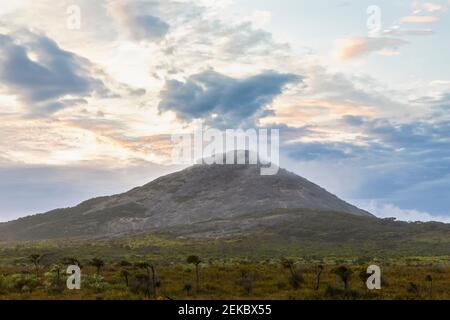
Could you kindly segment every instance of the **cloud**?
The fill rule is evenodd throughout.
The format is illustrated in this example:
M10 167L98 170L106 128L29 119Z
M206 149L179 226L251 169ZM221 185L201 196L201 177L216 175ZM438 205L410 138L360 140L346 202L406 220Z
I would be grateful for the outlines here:
M0 83L6 87L7 91L17 96L23 102L31 114L50 114L67 106L73 100L64 97L83 98L93 94L106 95L108 91L101 80L95 78L90 71L91 65L88 60L60 48L57 43L44 35L26 31L22 31L9 35L0 35Z
M263 30L259 29L253 29L251 22L246 22L238 25L230 30L226 31L228 33L225 37L222 48L224 52L228 53L232 55L244 55L254 51L258 51L261 53L265 53L272 48L278 46L273 42L272 34Z
M376 216L380 218L395 218L400 221L415 222L419 221L424 222L437 222L450 223L450 217L441 215L433 215L427 212L417 210L413 209L403 209L399 207L389 203L385 204L385 203L382 204L376 201L370 201L368 202L361 202L357 203L358 206L370 212Z
M404 102L405 94L391 89L366 74L349 74L333 71L329 68L313 63L302 62L300 67L295 69L297 74L301 74L303 78L301 85L293 88L277 99L273 109L275 114L266 116L259 122L263 125L283 124L295 127L302 127L306 125L313 125L317 127L317 132L314 140L339 141L346 143L355 134L346 132L340 121L343 116L384 117L403 117L403 111L407 108L411 108L411 105Z
M440 19L439 18L435 16L421 16L416 15L412 16L406 16L401 18L401 22L405 23L422 24L428 24L436 22Z
M324 142L312 142L308 143L297 143L289 145L290 144L285 145L283 150L289 157L308 161L313 160L320 160L324 159L331 160L336 160L348 158L353 156L357 153L361 154L362 148L356 146L351 144L346 143Z
M157 17L151 16L136 16L133 20L132 25L133 33L133 37L138 40L147 39L159 39L163 37L167 33L169 29L169 25Z
M424 155L424 151L430 148L438 152L439 152L442 147L442 153L450 155L450 140L447 134L450 130L450 124L446 121L437 121L433 122L419 121L401 124L397 124L385 119L366 120L363 125L363 126L367 133L373 135L378 139L382 139L384 144L388 144L395 148L408 148L410 152L415 151L419 152L419 155Z
M131 40L138 41L158 41L165 37L165 35L170 31L170 25L157 16L145 13L149 11L156 11L159 4L158 2L131 2L114 2L110 5L109 9L113 17L117 19L123 28L125 28L127 35Z
M449 215L450 198L446 196L450 189L450 139L448 135L450 131L450 123L444 119L437 121L415 121L408 123L399 123L385 119L370 119L354 116L347 116L342 119L342 123L331 129L334 137L338 135L354 137L346 142L322 139L321 135L327 128L323 126L317 127L311 126L295 135L291 133L288 138L281 130L282 142L282 154L295 161L294 171L304 176L347 199L357 199L361 201L377 200L383 203L390 203L401 208L411 208L423 212L431 212L436 215Z
M155 59L156 65L153 73L155 78L174 77L175 73L178 78L197 73L209 66L217 67L221 65L227 67L223 64L230 63L239 67L244 64L244 68L257 72L261 70L260 66L270 66L265 69L271 69L274 60L279 61L293 52L288 44L276 41L271 33L260 28L252 17L239 17L227 14L224 9L218 9L219 3L209 4L202 2L205 6L198 6L190 2L178 2L179 6L184 3L184 7L174 6L174 2L168 1L164 5L160 4L161 18L170 25L170 32L163 42L160 41L161 59Z
M308 105L327 108L329 113L335 113L339 118L346 114L368 115L372 114L374 109L380 111L384 109L401 109L405 106L397 101L395 92L383 87L379 82L367 75L358 75L346 74L342 72L334 72L318 64L308 66L305 64L299 71L304 77L304 88L295 96L296 105L302 108Z
M254 12L250 16L246 17L246 20L249 20L255 28L261 28L268 24L271 21L272 17L272 12L268 11L264 11L258 10Z
M348 115L343 117L343 121L347 124L354 126L359 126L363 124L364 124L364 120L362 117L358 116L350 115Z
M248 16L236 14L235 7L223 8L223 2L171 0L122 0L76 0L82 11L82 31L67 30L65 10L73 1L65 0L57 5L50 1L44 0L20 8L3 18L0 27L12 43L26 51L26 63L16 70L27 70L0 82L0 89L9 95L0 96L2 126L0 164L9 159L31 163L65 165L77 175L73 165L89 159L111 164L134 158L163 162L170 147L170 132L182 131L188 120L203 119L211 126L224 127L264 125L281 127L283 151L292 162L292 169L348 199L372 199L401 208L413 208L420 212L449 213L450 202L447 195L450 184L446 136L450 128L443 123L449 119L450 99L448 88L431 88L426 84L415 90L416 82L396 82L395 90L365 74L371 67L361 60L357 70L340 65L323 68L317 63L322 52L314 52L314 48L300 48L305 56L297 54L280 38L262 28L271 14L265 13ZM399 53L407 36L423 36L433 34L431 25L401 24L382 34L384 38L349 38L340 49L341 59L348 60L373 54L394 55ZM47 36L57 40L59 50L68 55L60 61L66 61L69 77L59 68L65 64L58 62L53 66L39 58L28 37L4 31L20 25L46 30ZM23 118L20 106L25 106L27 111L43 115L71 105L52 117L52 121L42 118ZM0 206L20 207L25 200L6 195L0 201ZM425 6L411 16L439 16L437 7ZM32 84L22 85L16 78L25 74L38 74ZM118 92L123 99L101 99L105 90ZM111 77L101 73L98 68L81 56L100 62ZM263 69L278 70L265 79ZM3 53L3 46L0 53L1 62L12 55ZM29 197L30 208L41 199ZM302 84L283 89L285 85L298 81ZM140 89L121 85L118 81L144 88ZM71 192L70 179L66 179L67 186L66 193ZM43 200L54 201L34 190ZM56 170L46 175L66 175ZM297 80L289 81L293 74L302 76ZM297 45L315 45L314 41L308 41ZM43 188L59 196L55 188ZM47 207L67 205L62 201ZM6 70L8 64L2 62L0 70ZM96 176L86 176L86 180L95 181ZM201 72L206 68L213 68L218 71ZM439 33L428 41L439 40ZM376 76L386 76L382 69ZM91 197L86 193L80 200Z
M161 101L159 105L159 111L174 111L180 119L188 121L196 119L204 119L207 124L223 128L232 128L249 124L253 125L261 117L271 113L265 108L273 101L275 97L281 94L284 86L290 83L301 81L302 77L292 74L283 74L273 71L268 71L243 79L235 79L211 70L190 76L185 82L174 80L167 81L164 90L160 93Z
M443 11L445 8L441 4L431 3L428 2L423 4L423 8L429 12L434 12Z
M402 46L409 43L405 41L400 39L393 38L379 37L357 37L353 38L340 39L336 42L335 55L338 59L343 60L348 60L368 55L374 52L388 53L389 52L396 51Z
M198 34L207 34L208 41L213 43L216 42L220 45L219 49L223 55L225 55L237 58L245 58L249 56L260 55L270 56L279 53L286 53L291 49L289 45L285 43L279 43L275 41L271 33L259 28L255 28L254 23L247 21L240 22L230 25L219 20L215 20L204 25L199 26L196 31Z
M399 36L422 36L433 35L434 31L431 29L404 29L396 28L398 29L393 29L388 31L385 33L386 35Z
M450 92L439 92L434 95L430 96L423 96L416 99L412 102L430 105L436 107L437 107L443 110L447 110L450 109Z
M424 10L431 13L438 12L446 10L446 8L445 6L441 4L428 2L424 3L421 3L417 1L416 0L413 4L413 8L417 10Z

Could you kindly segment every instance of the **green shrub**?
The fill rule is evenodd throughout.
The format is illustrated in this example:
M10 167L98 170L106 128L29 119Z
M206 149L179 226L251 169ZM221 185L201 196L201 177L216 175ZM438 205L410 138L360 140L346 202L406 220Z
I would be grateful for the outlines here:
M103 292L104 291L108 289L108 283L104 280L103 276L95 274L96 275L89 276L91 275L87 275L83 276L82 281L82 288L85 288L90 289L97 293Z

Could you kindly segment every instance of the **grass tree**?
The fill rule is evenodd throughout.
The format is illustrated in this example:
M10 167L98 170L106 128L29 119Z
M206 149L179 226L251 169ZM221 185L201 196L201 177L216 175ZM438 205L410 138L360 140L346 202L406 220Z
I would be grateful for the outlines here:
M105 264L103 260L99 258L94 258L90 261L90 265L94 266L96 269L96 273L98 277L100 274L101 268L104 267Z
M249 295L252 293L253 287L253 278L250 272L246 270L241 270L241 274L237 281L237 284L242 287L247 295Z
M56 286L59 287L61 282L60 283L61 277L61 265L57 264L54 264L51 269L51 271L55 273L56 277Z
M294 261L290 259L284 258L282 258L281 263L282 267L289 270L291 274L291 275L295 274L294 265Z
M433 279L431 275L427 275L425 279L428 283L429 281L429 293L431 299L433 295Z
M129 287L129 276L130 274L128 270L124 268L123 268L120 273L120 276L124 279L126 287Z
M196 292L198 293L200 289L200 274L199 267L201 263L201 261L199 257L195 255L192 255L188 257L186 261L188 264L192 264L195 266L196 272Z
M125 283L126 287L129 287L129 279L130 273L129 269L132 265L132 263L128 261L124 260L123 260L118 263L118 264L121 268L120 273L121 278L123 278Z
M138 290L143 289L144 294L146 297L150 297L150 281L148 275L149 274L144 274L142 273L135 275L135 279L137 280L138 284Z
M29 256L29 260L33 263L35 270L36 276L38 279L39 275L39 271L40 263L42 259L43 256L39 254L33 254Z
M364 267L362 268L361 268L359 273L359 277L363 284L363 287L366 288L367 288L367 281L370 275L367 273L367 269L368 268Z
M319 290L320 286L320 282L321 276L323 272L324 267L322 265L318 265L316 269L316 282L315 289L316 291Z
M190 283L186 283L183 288L183 291L186 291L186 295L189 296L190 292L192 289L192 284Z
M300 287L304 281L303 277L300 273L299 271L295 270L294 261L290 259L282 258L281 263L283 268L289 270L290 274L290 282L291 286L295 289L299 289Z
M154 265L144 261L140 261L135 264L136 267L141 269L145 269L147 273L148 284L149 283L151 283L152 292L153 292L155 299L157 294L156 290L157 286L156 285L156 272L155 267Z
M132 263L126 260L121 260L123 261L120 261L119 265L122 267L124 267L124 268L132 266Z
M339 267L333 270L333 271L340 279L343 283L344 285L344 289L346 292L349 288L349 284L352 272L352 270L351 269L343 265Z
M420 289L418 285L413 282L409 282L409 284L407 288L407 291L412 294L418 296L420 293Z
M63 264L68 265L75 265L79 267L81 270L82 266L82 265L78 259L74 257L66 257L64 258L63 259Z

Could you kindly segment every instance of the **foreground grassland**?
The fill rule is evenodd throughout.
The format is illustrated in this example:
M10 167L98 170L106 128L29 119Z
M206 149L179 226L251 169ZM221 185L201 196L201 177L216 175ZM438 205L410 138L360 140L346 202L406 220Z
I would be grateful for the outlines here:
M228 240L176 239L166 235L145 235L114 240L80 241L52 241L9 243L0 243L0 299L450 299L450 256L432 253L415 256L405 254L406 248L381 249L368 243L360 247L357 242L344 243L340 246L304 241L287 241L277 242L276 238L262 238ZM369 264L378 264L382 269L382 289L378 291L368 291L365 286L365 270ZM66 269L69 264L80 264L82 272L82 289L71 291L66 288Z

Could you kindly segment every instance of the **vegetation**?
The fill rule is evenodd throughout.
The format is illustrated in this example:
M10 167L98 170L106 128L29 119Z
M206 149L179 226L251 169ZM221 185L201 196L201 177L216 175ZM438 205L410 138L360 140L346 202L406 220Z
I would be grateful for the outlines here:
M372 255L354 249L336 250L341 254L330 254L327 247L318 243L310 245L308 241L279 241L274 236L271 243L265 241L263 236L259 235L260 245L254 247L254 241L248 241L244 238L230 239L179 239L160 234L156 235L143 235L119 239L90 241L53 241L6 243L0 243L0 299L450 299L450 256L431 253L427 255L406 255L399 245L390 251L374 250ZM368 276L366 271L369 264L379 265L382 270L382 290L369 291L365 285ZM66 285L66 267L73 264L80 266L82 273L81 290L67 290ZM317 249L313 255L311 246Z
M33 264L18 266L4 266L0 268L0 299L250 299L450 299L450 266L443 264L418 264L414 263L402 264L382 264L383 274L383 285L381 290L369 291L357 277L351 277L356 271L366 268L366 265L341 265L323 264L321 271L321 287L317 286L317 264L299 259L293 262L294 276L300 269L302 281L295 283L290 269L286 272L281 260L255 261L226 259L228 260L213 260L202 264L202 285L193 296L191 282L196 267L189 263L169 264L160 264L156 274L153 264L138 262L124 270L119 263L110 262L105 264L102 275L98 275L96 266L87 265L82 271L82 283L81 290L68 290L65 285L67 275L58 268L43 266L44 276L37 278Z
M199 266L201 262L201 261L199 257L194 255L192 255L188 257L186 261L188 264L192 264L195 266L196 276L196 290L198 294L200 290L200 283Z

